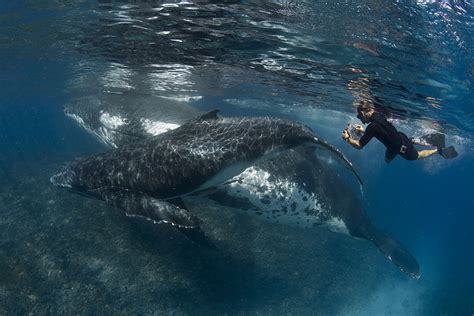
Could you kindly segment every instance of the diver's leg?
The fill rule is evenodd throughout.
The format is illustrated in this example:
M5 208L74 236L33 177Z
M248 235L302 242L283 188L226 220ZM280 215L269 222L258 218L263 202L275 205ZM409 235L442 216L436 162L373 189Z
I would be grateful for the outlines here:
M421 159L429 157L435 154L440 154L443 158L447 159L451 159L456 157L459 155L458 154L453 146L450 146L450 147L427 150L419 151L418 154L418 158L416 159Z
M439 150L437 149L428 149L430 150L426 150L418 151L418 155L417 159L423 159L439 153Z

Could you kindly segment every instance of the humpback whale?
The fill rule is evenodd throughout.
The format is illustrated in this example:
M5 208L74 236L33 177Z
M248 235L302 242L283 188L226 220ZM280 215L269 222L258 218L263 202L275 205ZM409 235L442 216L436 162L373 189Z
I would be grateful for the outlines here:
M420 278L420 270L417 261L401 243L380 230L374 225L365 211L361 200L347 182L345 178L337 172L333 163L320 152L316 152L308 147L300 147L288 150L277 157L272 157L248 168L242 173L207 194L198 194L198 198L202 199L204 203L213 203L230 210L239 212L256 217L263 220L280 224L302 227L325 227L335 232L371 241L393 264L413 278ZM183 200L193 210L192 204L196 202L194 197L188 197Z
M415 259L399 242L378 230L372 223L363 208L361 202L338 175L334 168L321 154L328 152L349 168L353 167L339 151L316 137L310 129L303 125L291 121L267 118L218 118L215 112L211 112L174 130L158 136L148 137L138 143L124 145L115 150L83 159L73 163L51 178L53 184L89 194L104 200L109 204L124 210L127 215L146 218L154 222L171 224L197 242L209 243L199 230L199 221L192 213L193 201L197 198L270 221L301 226L326 226L335 231L346 233L353 237L370 240L397 266L412 277L419 277L419 266ZM316 152L314 146L325 150Z
M65 107L64 112L67 116L73 119L76 123L96 137L102 142L114 148L126 144L163 133L176 128L202 113L185 103L172 100L162 97L136 94L136 95L129 93L125 99L122 95L105 94L103 95L87 95L71 99Z

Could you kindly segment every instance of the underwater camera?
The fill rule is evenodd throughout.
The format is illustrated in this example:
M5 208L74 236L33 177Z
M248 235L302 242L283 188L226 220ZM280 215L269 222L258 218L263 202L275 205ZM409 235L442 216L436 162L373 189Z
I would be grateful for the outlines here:
M350 137L354 139L358 139L361 137L362 133L358 130L357 131L357 126L356 124L348 123L346 128L345 130L349 133Z

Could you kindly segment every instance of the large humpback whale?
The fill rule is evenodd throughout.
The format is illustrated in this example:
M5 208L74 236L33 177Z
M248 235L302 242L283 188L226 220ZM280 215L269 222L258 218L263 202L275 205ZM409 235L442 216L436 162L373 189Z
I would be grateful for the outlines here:
M362 202L344 176L339 173L331 160L331 156L326 156L307 147L302 147L289 150L276 157L272 157L248 168L242 173L223 184L219 185L217 189L207 194L197 194L204 203L215 203L221 207L251 215L263 220L280 224L307 227L321 226L326 227L332 231L371 241L389 260L403 271L412 277L419 278L420 274L419 266L416 260L402 244L376 227L372 222L363 207ZM183 201L193 209L194 197L187 197Z
M279 149L294 147L298 144L311 143L321 147L351 167L338 151L317 138L305 127L289 121L262 118L218 119L213 113L193 121L174 131L142 142L138 145L125 145L110 153L94 156L72 164L63 171L51 178L55 185L70 187L92 194L125 211L129 216L139 216L158 222L171 223L188 235L199 226L199 221L186 207L192 211L195 197L199 198L264 219L286 224L305 226L324 225L335 231L347 233L351 236L370 240L396 265L413 277L419 277L419 267L416 261L400 243L375 228L355 194L338 175L332 163L308 146L282 151L276 158L258 159L272 151L272 145L260 146L270 140L277 141ZM195 165L184 157L204 158L219 162L221 170L220 176L210 181L210 174L197 176L194 169ZM170 167L161 162L153 167L153 160L163 156L155 156L164 146L152 147L163 141L177 153L176 157L169 156ZM150 189L156 181L150 168L159 169L171 178L177 175L181 182L175 179L162 183L160 189ZM286 143L284 139L297 130L306 135L306 140ZM292 126L297 129L279 130L277 126ZM207 162L198 167L204 169ZM253 148L260 148L251 154Z

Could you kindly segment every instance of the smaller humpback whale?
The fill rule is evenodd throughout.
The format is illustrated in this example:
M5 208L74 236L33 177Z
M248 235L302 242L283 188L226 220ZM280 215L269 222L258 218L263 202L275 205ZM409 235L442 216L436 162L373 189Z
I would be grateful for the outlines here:
M194 233L199 231L199 220L184 207L182 197L205 191L224 183L264 157L274 156L286 150L299 146L313 146L331 150L349 168L353 170L351 163L337 150L325 142L317 138L311 129L304 125L288 120L266 117L244 118L217 118L217 110L205 114L173 130L142 141L127 145L73 162L51 178L53 184L104 200L108 204L124 210L128 216L141 217L157 223L168 223L178 228L191 238L202 235Z
M128 94L126 99L122 95L104 94L97 95L88 95L74 98L65 106L64 113L71 118L80 126L95 136L102 142L115 148L128 143L139 141L145 138L154 136L176 128L193 118L203 113L184 103L157 96Z

